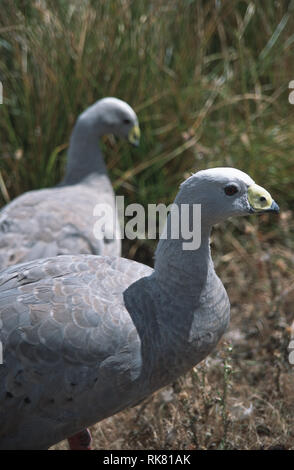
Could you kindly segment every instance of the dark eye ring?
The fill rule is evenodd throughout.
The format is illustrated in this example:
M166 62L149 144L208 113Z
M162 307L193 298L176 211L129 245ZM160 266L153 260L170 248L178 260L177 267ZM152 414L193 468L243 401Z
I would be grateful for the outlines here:
M231 185L226 186L224 189L225 194L229 196L231 196L235 194L239 191L238 187L235 185L231 184Z
M123 118L123 123L126 124L130 124L131 123L130 119L126 118L124 120Z

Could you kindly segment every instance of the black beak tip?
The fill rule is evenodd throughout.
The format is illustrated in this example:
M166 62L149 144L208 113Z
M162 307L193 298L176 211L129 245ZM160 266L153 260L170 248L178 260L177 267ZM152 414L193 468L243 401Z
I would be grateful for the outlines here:
M278 205L275 201L273 201L271 206L269 210L272 212L274 212L279 213L280 211L280 209Z
M131 143L132 146L138 148L139 146L139 141L135 141Z

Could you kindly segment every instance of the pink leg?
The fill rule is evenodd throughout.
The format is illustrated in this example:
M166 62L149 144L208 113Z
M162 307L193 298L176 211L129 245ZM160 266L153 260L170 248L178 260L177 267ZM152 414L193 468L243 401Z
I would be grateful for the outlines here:
M84 429L68 439L70 450L91 450L92 437L90 432L89 429Z

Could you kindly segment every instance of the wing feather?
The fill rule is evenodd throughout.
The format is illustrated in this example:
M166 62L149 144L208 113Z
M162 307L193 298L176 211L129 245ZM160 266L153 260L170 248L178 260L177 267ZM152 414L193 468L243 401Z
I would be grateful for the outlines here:
M59 187L28 192L17 198L2 209L0 213L0 269L15 264L35 259L51 257L64 254L85 254L120 255L121 245L119 238L119 226L118 221L112 233L101 233L98 240L94 235L93 230L96 219L93 215L93 209L97 203L107 204L114 209L114 194L110 183L105 176L99 175L91 182L71 186ZM109 213L109 218L113 217Z

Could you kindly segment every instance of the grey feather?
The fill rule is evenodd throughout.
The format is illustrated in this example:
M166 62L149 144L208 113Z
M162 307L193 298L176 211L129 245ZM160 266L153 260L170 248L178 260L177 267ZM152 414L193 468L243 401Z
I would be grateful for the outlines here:
M199 250L187 251L182 249L183 239L161 239L158 245L154 270L139 263L121 258L86 255L68 255L33 261L11 267L0 273L0 336L3 346L4 365L0 365L0 449L39 449L46 448L84 428L139 402L152 393L186 372L209 354L218 342L229 323L229 301L225 290L214 270L209 247L209 234L214 221L236 214L248 214L247 191L251 181L240 172L231 173L222 168L212 182L205 178L208 173L195 175L182 185L175 202L181 210L181 202L192 204L201 201L202 207L201 233L202 241ZM232 180L240 185L240 194L231 199L218 190ZM167 224L169 234L171 221L169 216Z

